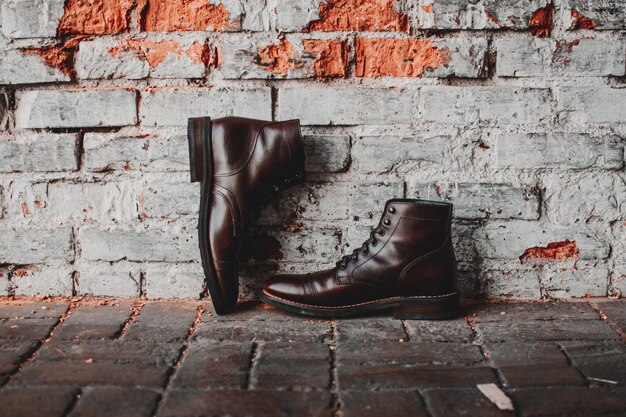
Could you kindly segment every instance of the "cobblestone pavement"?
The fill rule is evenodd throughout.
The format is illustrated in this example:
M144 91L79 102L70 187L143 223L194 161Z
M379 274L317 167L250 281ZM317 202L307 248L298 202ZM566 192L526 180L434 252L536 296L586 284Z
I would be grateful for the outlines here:
M626 300L565 303L498 303L467 305L465 317L450 321L400 321L384 316L332 321L313 320L287 315L250 301L235 314L215 317L209 304L198 302L160 302L141 300L107 300L85 299L35 301L0 299L0 417L9 416L239 416L460 416L626 416ZM501 386L513 402L516 411L501 411L477 390L476 384L493 382Z

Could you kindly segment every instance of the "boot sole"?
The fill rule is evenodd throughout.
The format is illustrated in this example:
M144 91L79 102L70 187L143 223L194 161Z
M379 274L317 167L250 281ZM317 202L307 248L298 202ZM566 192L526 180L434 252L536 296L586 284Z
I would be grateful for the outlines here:
M210 197L213 184L213 173L211 139L211 133L212 123L210 117L188 118L188 136L190 163L191 182L202 182L198 226L199 238L199 243L202 265L205 275L205 280L216 314L225 314L232 310L232 306L227 306L221 294L220 287L216 279L216 273L213 266L213 261L207 235L207 221L210 217Z
M291 313L320 318L335 318L352 317L389 309L393 309L393 317L397 319L418 320L442 320L455 318L460 315L460 295L458 291L452 293L436 296L393 297L345 306L336 307L318 306L295 302L272 295L264 290L260 295L260 299L266 303Z

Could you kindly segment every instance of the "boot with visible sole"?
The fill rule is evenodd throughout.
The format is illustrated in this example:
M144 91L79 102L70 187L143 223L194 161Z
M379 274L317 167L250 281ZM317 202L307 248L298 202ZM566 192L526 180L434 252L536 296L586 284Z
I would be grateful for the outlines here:
M276 276L267 280L260 298L266 303L293 313L325 318L353 316L391 308L394 317L400 319L446 319L456 317L459 313L460 296L456 288L457 274L457 264L451 240L452 203L407 199L393 199L388 201L378 226L371 233L368 239L350 255L345 256L331 269L309 274Z
M198 227L200 252L207 285L216 313L223 314L230 312L237 303L239 288L237 265L240 246L247 227L260 208L260 204L277 192L304 180L304 149L298 120L273 122L234 117L228 117L212 120L207 117L188 119L188 136L190 156L191 182L201 182L201 196Z

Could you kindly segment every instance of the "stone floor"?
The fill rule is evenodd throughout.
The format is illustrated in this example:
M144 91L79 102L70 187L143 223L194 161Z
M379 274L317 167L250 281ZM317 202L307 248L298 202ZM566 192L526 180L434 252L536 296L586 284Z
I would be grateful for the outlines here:
M465 305L465 317L450 321L398 321L386 316L330 321L305 319L287 315L255 303L245 303L236 314L215 317L209 304L198 302L156 302L141 300L12 300L0 299L0 416L102 416L113 417L138 416L415 416L626 416L626 300L565 303L498 303ZM501 411L476 388L477 383L497 383L512 400L516 411Z

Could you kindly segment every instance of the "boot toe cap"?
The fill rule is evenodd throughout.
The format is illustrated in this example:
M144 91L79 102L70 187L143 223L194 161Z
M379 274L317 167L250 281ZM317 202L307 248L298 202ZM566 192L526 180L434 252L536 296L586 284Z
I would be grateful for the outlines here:
M278 275L267 280L264 285L263 292L271 296L292 300L301 297L305 290L304 284L306 284L308 276L306 275L302 276L294 275Z

